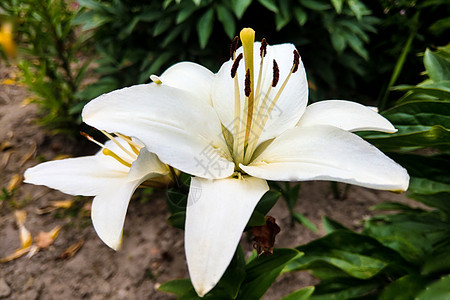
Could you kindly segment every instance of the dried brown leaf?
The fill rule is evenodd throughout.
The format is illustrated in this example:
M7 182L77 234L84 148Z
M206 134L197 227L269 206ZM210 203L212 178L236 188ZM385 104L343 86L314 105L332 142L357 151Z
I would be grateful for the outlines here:
M19 167L22 167L25 163L26 162L35 154L37 147L35 143L32 143L32 144L29 151L24 155L18 164Z
M21 183L22 182L21 178L22 179L20 174L15 174L11 179L9 182L8 187L7 185L7 190L10 192L14 189L18 187Z
M82 239L77 242L68 247L68 248L59 255L59 258L64 259L69 259L73 257L81 248L84 244L84 239Z
M273 249L276 235L280 232L280 227L276 223L275 218L270 216L266 216L266 224L262 226L256 226L252 228L252 233L254 237L253 239L254 243L253 247L257 250L258 255L264 254L269 255L273 254Z
M61 228L59 225L54 228L51 231L47 232L40 231L38 235L35 238L35 245L40 249L45 249L49 247L54 241L58 235L59 232Z

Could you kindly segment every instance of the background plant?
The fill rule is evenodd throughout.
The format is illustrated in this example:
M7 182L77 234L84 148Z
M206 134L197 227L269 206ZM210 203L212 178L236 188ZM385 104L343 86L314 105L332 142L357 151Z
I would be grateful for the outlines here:
M65 133L72 136L78 133L78 126L80 122L80 113L83 103L77 95L84 75L90 62L80 55L80 51L85 45L86 35L78 35L72 21L77 14L77 2L59 0L51 1L29 0L6 0L0 2L0 12L9 18L15 26L15 38L19 45L20 54L17 64L21 72L19 76L20 80L27 85L33 94L33 102L37 103L42 112L41 123L56 133Z

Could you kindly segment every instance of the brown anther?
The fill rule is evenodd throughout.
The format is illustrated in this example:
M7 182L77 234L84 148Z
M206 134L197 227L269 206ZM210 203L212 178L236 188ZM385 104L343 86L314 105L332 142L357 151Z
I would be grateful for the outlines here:
M276 87L277 84L279 80L279 68L276 61L275 60L274 58L273 63L273 74L272 87Z
M239 40L238 36L235 36L230 46L230 56L232 60L234 58L234 54L237 48Z
M247 69L246 75L245 78L245 90L244 90L246 98L247 97L249 97L251 92L251 88L250 84L251 86L250 77L250 69Z
M300 56L297 50L295 50L293 51L294 57L292 72L293 73L295 73L298 69L299 64L300 60Z
M80 131L80 135L81 135L87 139L89 140L93 140L93 137L88 134L84 132Z
M265 57L265 56L267 52L267 48L268 44L265 38L263 38L261 42L260 52L260 56L261 58Z
M243 55L244 54L240 53L235 60L232 66L231 71L231 76L233 79L236 75L237 70L240 62L241 59L242 61Z

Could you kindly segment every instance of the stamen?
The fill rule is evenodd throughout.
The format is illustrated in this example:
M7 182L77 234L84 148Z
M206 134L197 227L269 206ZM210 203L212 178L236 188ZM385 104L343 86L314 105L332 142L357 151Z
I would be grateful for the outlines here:
M123 135L119 133L115 133L115 135L121 138L128 143L130 147L136 155L139 155L140 151L140 150L142 147L142 146L133 141L130 137Z
M102 148L106 148L105 145L97 141L91 136L88 134L84 132L80 132L81 135L90 141L96 144Z
M276 87L277 84L279 80L279 68L275 59L273 61L273 74L272 87Z
M122 164L130 168L131 166L131 164L127 162L120 157L116 154L110 150L106 148L105 147L102 151L104 155L113 157L115 159Z
M116 138L115 138L111 135L105 131L104 130L100 130L101 132L111 140L123 151L132 158L136 157L135 156L135 155L125 148L122 144L118 142Z
M240 53L235 60L232 66L231 71L231 77L234 78L235 78L237 70L239 66L239 64L243 57L243 55L244 54Z
M150 79L155 83L159 85L160 84L162 84L162 82L158 76L153 74L151 76L150 74Z
M292 73L295 73L298 69L299 64L300 56L297 50L295 50L293 51L294 57L293 64Z
M267 48L268 44L265 38L263 38L261 42L260 53L260 57L263 58L264 58L267 52Z
M248 68L246 73L245 80L245 87L244 92L245 90L245 96L248 97L250 96L251 90L250 72L250 71Z
M237 36L235 36L232 41L231 45L230 46L230 58L233 59L234 59L236 50L238 45L239 39Z

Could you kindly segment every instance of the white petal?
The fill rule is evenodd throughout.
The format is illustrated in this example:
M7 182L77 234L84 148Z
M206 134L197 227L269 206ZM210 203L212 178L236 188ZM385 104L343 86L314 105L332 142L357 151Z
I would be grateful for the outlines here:
M117 250L120 246L122 238L123 227L129 202L132 195L136 189L144 179L143 177L142 180L130 181L123 181L113 183L107 188L106 188L93 199L91 213L91 217L94 228L101 240L107 245L115 250Z
M26 170L24 175L25 179L24 182L39 185L44 185L61 191L68 194L75 195L93 196L103 189L113 185L117 182L123 181L127 176L129 169L110 157L98 153L97 155L84 157L66 159L42 163Z
M188 200L185 230L185 247L188 267L191 280L196 291L201 297L211 290L220 279L231 261L243 231L255 207L264 193L269 189L265 180L249 177L244 177L241 179L231 178L215 180L192 178Z
M131 181L138 180L147 176L152 173L156 176L165 175L169 173L168 167L160 161L158 157L153 153L149 152L144 146L140 151L138 158L134 161L130 169L127 180Z
M230 162L231 157L222 134L222 129L218 118L213 108L204 101L198 99L188 92L163 85L149 84L145 85L138 85L114 91L94 99L85 106L82 113L83 121L92 126L112 132L119 132L126 135L135 137L142 141L150 152L154 152L162 161L186 173L209 178L220 178L229 176L233 173L234 165Z
M285 180L289 181L312 180L330 180L344 182L371 188L387 190L406 190L409 183L409 177L406 170L389 158L376 148L356 135L332 126L321 125L306 127L297 127L287 131L277 138L248 166L240 165L241 169L253 176L270 180Z
M201 65L190 62L181 62L172 66L163 73L159 78L163 84L180 89L193 93L199 98L211 105L211 91L214 75L211 71Z
M353 131L372 130L393 133L397 131L391 123L385 118L376 112L372 107L368 107L355 102L339 100L325 100L309 105L297 125L298 126L331 125L349 131Z
M284 131L295 126L303 113L307 104L308 92L308 88L305 70L303 64L300 59L300 64L296 73L292 74L288 82L268 120L260 139L260 142L270 139L278 135ZM293 53L295 46L291 44L283 44L267 47L267 54L264 59L263 71L261 78L261 95L259 105L263 102L262 98L268 93L268 103L267 106L271 103L287 76L293 64ZM232 79L230 73L233 63L231 60L223 64L216 76L213 88L213 104L224 126L233 132L231 125L233 124L234 117L234 79ZM237 74L240 88L241 104L241 116L246 116L244 111L248 110L244 107L245 100L244 93L245 67L244 60L241 60ZM260 43L254 43L254 50L255 88L256 90L261 58L259 57L260 50ZM275 59L279 67L279 81L276 87L271 89L271 92L267 93L272 84L273 74L273 60ZM237 50L237 55L242 52L242 47Z

